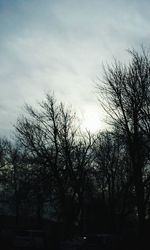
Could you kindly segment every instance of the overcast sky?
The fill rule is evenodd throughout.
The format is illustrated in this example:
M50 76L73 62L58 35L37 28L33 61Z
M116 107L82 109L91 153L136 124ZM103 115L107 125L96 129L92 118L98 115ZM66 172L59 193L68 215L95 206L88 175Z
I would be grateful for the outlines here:
M95 92L95 82L98 76L102 76L101 64L112 61L113 56L125 62L128 58L126 49L133 47L138 48L142 43L149 48L150 42L150 1L146 0L67 0L0 0L0 104L0 136L7 135L15 122L17 117L21 112L25 102L32 104L44 98L46 92L50 91L54 91L58 100L62 101L70 105L85 119L84 126L91 127L94 131L93 120L96 128L103 128L103 113L99 108Z

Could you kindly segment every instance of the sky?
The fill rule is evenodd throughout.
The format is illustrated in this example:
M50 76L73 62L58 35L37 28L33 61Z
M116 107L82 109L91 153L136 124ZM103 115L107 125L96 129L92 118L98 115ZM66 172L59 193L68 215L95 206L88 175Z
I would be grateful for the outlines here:
M58 101L61 101L72 107L77 113L82 121L81 125L84 130L86 128L94 132L98 129L105 129L105 116L97 100L96 85L98 78L102 79L103 73L102 68L102 64L111 63L114 57L126 63L129 59L127 48L137 48L142 44L149 48L150 36L150 1L146 0L43 0L0 0L0 137L9 135L12 130L17 118L23 111L24 104L27 103L36 106L37 102L41 101L45 98L45 94L54 92Z

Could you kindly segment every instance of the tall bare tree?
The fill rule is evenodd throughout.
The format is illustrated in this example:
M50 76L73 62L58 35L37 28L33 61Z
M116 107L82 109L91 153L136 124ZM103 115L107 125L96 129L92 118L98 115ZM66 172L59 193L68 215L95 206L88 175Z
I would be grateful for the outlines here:
M85 176L91 160L90 155L90 149L92 142L92 138L89 133L86 138L82 136L78 128L75 114L71 110L66 108L62 103L58 104L53 96L47 94L46 100L40 103L39 109L35 110L30 106L26 106L27 116L19 118L16 127L18 137L23 146L30 151L30 155L34 162L41 165L47 171L47 175L51 177L48 185L52 186L53 193L52 197L56 199L52 204L57 204L57 208L60 212L60 218L63 219L66 225L66 230L71 231L71 226L79 220L82 206L82 198L85 187Z
M128 65L123 65L122 63L115 61L114 65L108 66L104 69L104 81L98 85L100 97L100 101L103 107L108 114L111 119L112 124L116 126L118 130L124 137L128 146L128 151L130 156L131 166L131 170L133 177L134 184L135 188L137 205L137 210L139 222L139 228L142 234L144 225L145 217L145 177L144 173L146 166L146 161L147 147L149 144L148 140L150 119L149 121L150 107L150 61L148 56L143 49L140 54L136 50L129 51L131 56L131 60Z

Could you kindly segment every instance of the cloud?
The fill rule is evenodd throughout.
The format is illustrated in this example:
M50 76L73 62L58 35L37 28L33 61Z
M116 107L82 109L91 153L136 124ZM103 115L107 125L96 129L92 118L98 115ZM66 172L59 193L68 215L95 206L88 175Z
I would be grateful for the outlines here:
M119 59L124 61L128 61L128 55L126 49L130 47L138 47L142 42L148 46L150 36L149 25L149 9L150 5L149 1L126 1L116 0L112 1L86 0L75 1L71 0L53 1L47 0L43 1L39 0L20 0L9 1L0 0L0 30L1 34L0 47L0 105L5 108L1 112L0 135L6 134L11 128L25 102L33 104L38 100L44 98L45 91L54 91L58 99L70 103L79 113L95 112L96 115L99 110L96 100L94 85L97 75L102 75L101 62L110 62L114 56ZM104 116L101 110L100 116Z

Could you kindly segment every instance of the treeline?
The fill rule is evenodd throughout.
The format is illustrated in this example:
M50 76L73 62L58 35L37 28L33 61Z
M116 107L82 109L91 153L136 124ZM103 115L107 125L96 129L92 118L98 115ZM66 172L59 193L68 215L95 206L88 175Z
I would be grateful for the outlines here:
M0 203L2 212L8 214L15 214L17 224L20 216L36 216L39 223L43 217L47 215L51 220L55 220L62 224L66 236L68 237L76 233L81 234L89 232L119 232L131 229L137 230L141 236L145 233L146 227L150 214L150 171L149 164L150 158L149 149L150 145L149 141L150 137L150 61L148 56L143 49L141 53L134 51L130 51L131 56L131 60L127 66L115 61L114 65L106 67L104 71L104 82L98 84L99 98L102 105L109 116L109 121L111 125L110 131L103 131L91 136L90 132L83 133L80 129L76 115L73 111L57 101L54 96L48 94L36 109L28 105L26 107L26 114L18 118L15 128L15 142L11 142L6 139L0 139Z

